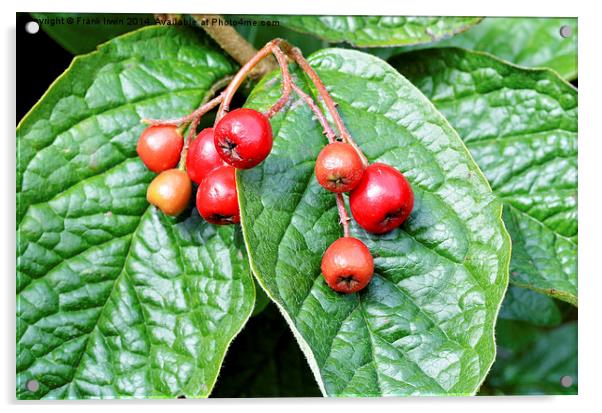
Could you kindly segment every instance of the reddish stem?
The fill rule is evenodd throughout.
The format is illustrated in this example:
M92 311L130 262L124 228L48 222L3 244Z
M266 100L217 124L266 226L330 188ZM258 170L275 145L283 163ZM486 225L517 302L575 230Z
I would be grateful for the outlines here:
M189 126L187 138L186 139L182 150L178 168L182 170L185 170L186 159L190 144L196 134L196 130L200 121L203 116L198 116L192 120Z
M322 127L329 143L335 142L336 136L330 125L314 100L296 85L292 81L291 86L294 92L302 98L314 113ZM350 219L347 212L342 194L338 193L336 194L336 201L340 222L343 227L344 236L349 238L350 232L349 223Z
M289 99L292 85L292 79L290 73L288 69L288 65L287 58L277 44L275 44L272 49L272 53L273 53L280 67L282 74L282 95L279 99L265 114L268 118L273 117L277 112L281 110Z
M303 56L301 52L297 47L293 47L283 42L282 45L289 56L294 59L304 72L309 76L317 90L318 93L323 100L343 140L353 146L362 160L365 166L369 164L368 160L347 130L336 108L336 104L333 100L322 81L314 70Z
M246 78L251 70L256 66L267 56L273 52L274 48L280 44L281 39L275 39L267 43L262 49L261 49L248 61L241 68L234 77L224 92L224 98L217 113L215 122L217 123L229 110L230 103L235 93Z
M221 94L217 96L209 101L203 104L198 108L189 114L183 117L165 120L157 119L143 119L142 122L149 124L153 126L160 125L173 125L177 126L185 124L193 121L197 118L199 118L217 106L223 101L224 95L222 92Z
M211 97L215 95L218 91L227 86L232 79L232 76L227 76L215 82L212 87L208 90L201 102L200 106L194 111L188 115L179 118L167 120L153 119L143 119L142 122L152 125L170 125L181 126L191 122L194 118L202 116L218 105L223 99L223 93L210 100Z
M343 195L340 193L336 193L336 200L338 212L341 224L343 227L344 237L350 237L350 229L349 224L350 218L348 215L345 205Z
M336 136L333 130L318 106L312 98L304 92L295 84L291 82L291 87L293 91L303 99L313 112L316 117L321 125L327 138L329 143L334 143Z

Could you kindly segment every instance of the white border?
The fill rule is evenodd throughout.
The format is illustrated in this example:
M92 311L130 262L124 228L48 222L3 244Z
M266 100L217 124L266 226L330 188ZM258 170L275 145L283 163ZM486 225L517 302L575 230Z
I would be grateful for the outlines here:
M3 96L2 123L5 133L1 140L2 168L2 204L3 232L1 248L3 268L2 281L2 322L0 348L2 372L0 376L1 403L10 411L18 410L54 413L84 409L88 412L104 412L108 406L115 411L144 408L149 413L162 411L169 405L177 405L179 410L241 410L245 413L287 409L287 413L325 408L345 409L345 413L357 411L362 412L374 407L388 410L454 412L502 412L523 407L536 411L589 411L600 406L602 364L599 349L602 338L600 330L600 295L602 291L602 271L599 264L602 230L599 215L602 208L602 137L600 131L602 84L602 68L599 50L602 37L602 14L594 1L585 0L528 2L524 0L508 0L493 2L462 0L414 1L370 0L308 1L252 2L241 0L217 2L174 0L149 0L141 1L105 0L101 2L22 0L17 4L1 1L3 30L1 76ZM271 399L142 401L36 402L16 402L14 398L15 335L14 290L15 246L15 134L15 11L110 12L180 12L276 14L281 13L329 14L470 15L501 16L577 16L579 20L579 215L580 222L579 251L580 328L579 333L579 396L523 397L340 399Z

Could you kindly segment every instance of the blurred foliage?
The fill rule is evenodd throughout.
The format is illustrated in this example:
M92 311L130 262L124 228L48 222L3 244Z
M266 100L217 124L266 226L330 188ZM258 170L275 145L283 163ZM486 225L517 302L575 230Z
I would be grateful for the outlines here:
M234 341L229 349L215 387L211 397L227 398L232 397L320 397L321 394L311 371L288 326L274 304L270 304L258 315L250 319L244 329Z

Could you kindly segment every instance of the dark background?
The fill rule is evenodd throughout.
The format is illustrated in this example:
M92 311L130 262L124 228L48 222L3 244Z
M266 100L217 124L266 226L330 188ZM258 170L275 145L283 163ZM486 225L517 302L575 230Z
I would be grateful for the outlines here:
M69 66L73 56L52 39L41 29L35 34L26 33L25 26L31 19L28 13L18 13L17 17L16 78L16 122L18 123L28 111L39 99L44 93L52 82Z

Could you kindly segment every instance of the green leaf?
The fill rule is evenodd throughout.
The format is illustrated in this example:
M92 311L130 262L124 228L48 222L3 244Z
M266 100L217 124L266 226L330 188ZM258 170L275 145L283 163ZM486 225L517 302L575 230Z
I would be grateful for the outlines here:
M463 139L495 192L504 203L504 220L512 238L511 282L577 305L577 91L551 71L519 68L486 54L457 49L431 49L399 55L393 62L394 66L422 91L444 115Z
M370 285L361 294L341 295L328 288L320 272L321 256L331 242L341 236L334 196L320 187L313 175L315 158L327 141L307 106L297 99L271 120L275 138L272 154L255 169L237 172L243 232L254 275L284 314L304 352L324 394L336 396L365 396L426 394L449 395L473 394L484 378L494 358L493 326L507 284L510 241L501 221L501 207L457 134L422 94L388 64L373 56L352 50L326 49L308 59L339 104L345 123L370 160L386 162L404 172L413 185L416 200L415 209L403 227L383 236L370 235L353 226L353 235L364 240L375 257L375 275ZM267 109L280 95L279 80L269 76L254 89L246 105L258 109ZM301 88L308 84L297 75Z
M260 286L258 285L256 280L254 280L255 284L255 288L256 294L254 308L251 316L256 316L262 313L266 308L270 302L270 299Z
M562 313L559 308L554 299L534 291L514 286L510 286L507 292L499 314L499 318L510 320L523 321L538 326L554 326L560 324L562 320Z
M234 22L253 20L257 22L256 26L242 24L234 26L239 33L256 48L259 49L272 40L276 38L281 38L301 49L304 54L308 55L323 48L328 46L327 42L310 35L293 30L283 25L274 23L279 22L278 16L248 15L223 15L222 17L227 20L232 20Z
M136 156L135 144L143 126L140 119L181 116L196 107L215 81L233 72L233 65L222 55L210 49L192 30L150 26L102 45L97 52L77 58L18 126L17 203L17 397L21 399L56 398L118 398L205 397L211 391L229 343L242 327L253 309L254 287L241 241L236 243L234 227L217 228L203 222L195 209L186 211L177 220L166 217L145 201L146 188L153 176ZM38 391L28 391L27 384L31 379L40 383Z
M520 350L510 350L503 347L499 349L498 356L484 386L489 390L501 391L505 394L515 395L558 394L577 394L578 381L577 372L577 322L571 322L551 330L539 329L536 334L530 336L530 342ZM521 331L523 325L517 323L507 330Z
M317 397L321 394L311 371L288 326L274 305L270 305L259 315L251 319L230 347L212 397L236 398L245 397Z
M262 16L262 18L276 19L284 26L301 32L310 34L329 42L345 42L354 46L365 47L381 47L400 46L426 43L452 36L468 29L480 21L481 17L436 17L378 16L321 16L299 15L281 15L277 16Z
M73 54L83 54L95 50L98 45L117 36L137 29L144 26L155 24L154 16L147 14L89 13L31 13L32 16L40 22L40 26L47 34L64 48Z
M577 49L578 27L576 18L499 17L487 17L474 28L443 42L434 44L435 48L453 46L487 52L519 65L531 67L541 67L550 68L558 72L563 78L571 80L577 78ZM570 29L570 36L565 38L560 33L560 28L567 25Z

